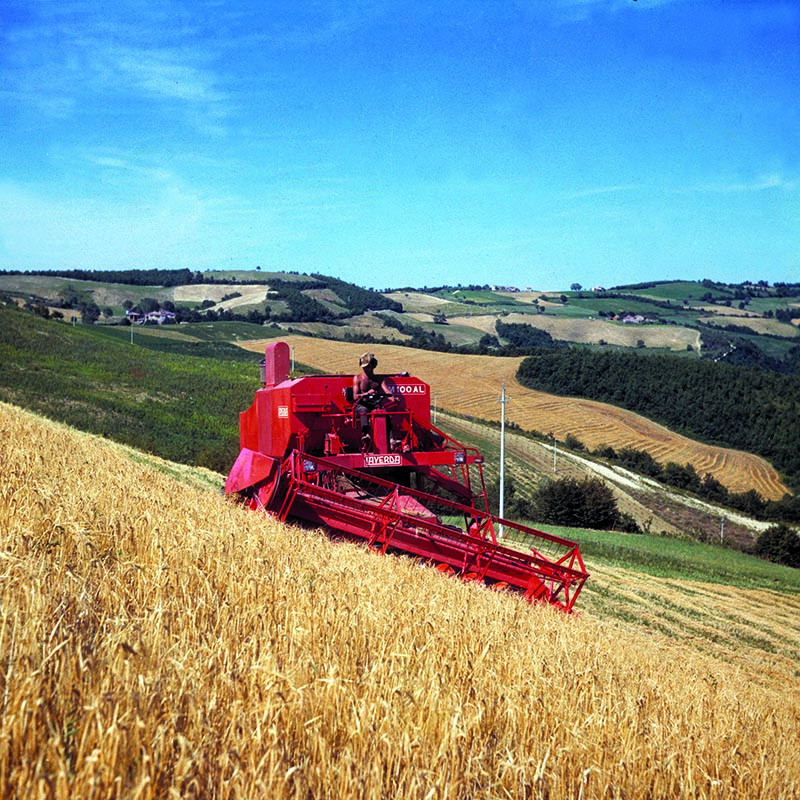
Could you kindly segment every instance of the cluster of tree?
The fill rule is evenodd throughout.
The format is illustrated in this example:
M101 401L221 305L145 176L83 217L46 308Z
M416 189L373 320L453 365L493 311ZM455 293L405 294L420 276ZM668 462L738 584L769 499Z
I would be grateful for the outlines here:
M39 298L32 298L25 302L23 308L34 315L44 319L55 318L63 319L63 314L57 311L51 311L46 302Z
M385 337L376 337L371 334L347 332L343 338L348 341L377 344L399 344L417 349L456 353L467 355L484 355L489 354L509 357L529 354L542 347L567 347L566 343L554 340L548 332L523 324L507 324L497 321L496 328L499 334L511 342L503 345L497 336L488 333L483 335L477 345L455 345L438 332L426 329L421 326L407 323L393 315L379 313L375 315L381 319L385 326L393 328L410 337L409 339L401 342Z
M400 303L387 297L383 294L357 286L335 278L314 274L314 277L323 283L325 288L331 289L352 315L359 315L370 311L387 310L402 313L404 308Z
M545 480L529 497L523 496L512 479L506 479L504 486L504 515L508 518L524 519L542 523L601 530L613 530L631 533L642 533L642 529L631 516L620 512L612 491L601 479L592 477L582 479L565 477ZM691 467L671 464L662 469L648 454L629 449L620 451L618 460L627 465L636 464L640 471L658 472L667 478L666 482L674 481L709 497L715 492L730 497L724 487L708 474L701 482ZM750 552L762 558L791 567L800 567L800 535L783 521L761 532ZM487 495L491 509L498 514L500 492L499 481L495 480L487 485ZM747 494L762 508L766 505L754 491L740 496L744 499ZM794 503L795 521L800 522L800 505ZM750 513L752 509L745 502L740 510Z
M794 568L800 568L800 537L797 532L786 524L773 525L761 533L756 541L753 552L760 557L770 561Z
M527 324L511 323L504 323L498 319L494 325L498 336L507 341L511 347L515 349L516 354L522 354L526 351L538 348L555 348L568 346L566 342L556 341L549 332Z
M800 296L800 283L795 283L777 282L772 286L777 297L796 297Z
M800 319L800 308L793 308L774 309L774 318L784 323L790 323L795 319Z
M385 293L400 292L434 294L443 292L449 294L455 291L491 291L491 286L488 284L479 285L475 284L466 285L458 284L454 286L449 285L414 287L409 286L384 289Z
M265 306L263 311L252 309L245 313L236 312L228 309L215 310L211 308L202 309L205 303L211 301L205 301L197 308L175 307L174 313L176 314L175 321L179 323L184 322L190 323L205 322L244 322L256 325L263 325L271 319L269 306ZM165 310L170 310L164 303Z
M756 519L796 522L800 523L800 496L785 495L781 500L767 500L754 489L739 493L732 492L712 475L708 473L701 478L692 464L688 463L681 465L675 462L661 463L655 460L649 452L630 447L617 450L604 444L591 451L591 455L619 465L628 470L668 485L694 494L709 501L747 514ZM521 435L540 441L546 441L550 438L541 432L524 430L516 423L506 423L507 428L514 430ZM564 438L563 447L578 452L588 452L588 448L571 432ZM496 424L486 421L487 426Z
M313 298L303 292L308 289L324 288L324 284L318 281L291 282L280 280L270 281L270 288L277 298L283 301L288 309L286 313L275 315L273 319L280 321L309 322L330 322L336 319L337 315Z
M654 288L663 285L671 284L674 281L666 280L661 281L652 281L635 283L612 287L610 289L604 291L633 291Z
M529 388L566 396L580 396L621 406L702 441L756 453L770 460L792 486L800 485L800 376L775 374L750 368L736 368L723 363L688 360L656 355L646 358L620 351L593 351L583 347L553 350L542 349L522 362L518 371L518 380Z
M288 308L286 313L273 316L274 320L290 322L333 322L364 313L369 310L390 310L402 312L402 305L379 293L356 286L337 279L315 274L309 280L293 281L276 280L270 281L270 288L278 298L284 301ZM305 292L309 290L321 290L326 289L332 291L346 310L338 313L331 310Z
M784 375L800 374L800 345L795 345L789 348L781 358L769 355L752 341L753 337L776 338L766 334L757 334L744 326L728 325L722 328L705 323L702 330L702 355L704 359L718 361L724 360L727 364L738 367L753 367Z
M392 315L379 313L375 315L383 321L386 326L393 328L410 337L408 340L400 342L383 337L379 338L369 334L347 332L344 337L346 341L365 343L375 343L398 344L418 349L441 352L464 352L463 348L452 345L442 334L431 330L427 330L421 326L406 323Z
M59 292L56 300L50 304L57 308L75 310L79 312L83 322L90 324L99 319L102 313L101 310L94 300L92 292L88 290L79 289L72 286L68 286Z
M709 472L700 477L692 463L680 464L675 462L659 463L646 451L628 447L617 450L608 445L601 445L591 453L596 456L620 465L626 469L651 478L669 486L692 493L713 503L742 512L756 519L775 519L800 521L800 500L788 496L779 501L768 501L754 489L739 493L732 492ZM571 449L584 449L582 443L568 436L564 444Z
M518 490L513 480L506 480L504 486L504 515L508 518L524 519L542 523L599 530L612 530L630 533L642 533L642 529L631 516L620 512L612 491L601 479L592 477L581 479L565 477L551 480L545 480L529 498L524 497ZM769 527L760 534L752 548L752 554L773 562L796 568L800 568L800 537L796 531L784 522ZM495 481L487 486L487 494L491 508L497 513L499 505L499 482Z
M578 478L564 477L544 480L529 498L524 496L518 489L514 480L509 478L504 481L504 515L508 518L523 519L542 523L599 530L616 530L641 534L641 530L631 517L620 512L612 491L601 479L594 477ZM487 498L494 513L499 513L500 481L492 481L487 486Z

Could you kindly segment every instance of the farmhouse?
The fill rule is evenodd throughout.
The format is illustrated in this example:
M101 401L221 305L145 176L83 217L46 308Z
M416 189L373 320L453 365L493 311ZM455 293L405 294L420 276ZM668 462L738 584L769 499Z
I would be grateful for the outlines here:
M174 312L169 311L162 309L144 314L137 311L129 310L126 311L126 318L130 324L141 324L154 323L159 324L172 323L176 323L176 316Z

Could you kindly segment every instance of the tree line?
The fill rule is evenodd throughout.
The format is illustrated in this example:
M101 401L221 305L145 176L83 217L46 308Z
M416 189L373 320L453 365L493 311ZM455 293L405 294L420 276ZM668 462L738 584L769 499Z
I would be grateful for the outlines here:
M181 269L137 269L109 271L77 269L59 270L1 270L0 275L23 275L57 277L76 280L139 286L159 286L170 287L194 284L216 282L212 279L208 279L200 272L194 272L186 267Z

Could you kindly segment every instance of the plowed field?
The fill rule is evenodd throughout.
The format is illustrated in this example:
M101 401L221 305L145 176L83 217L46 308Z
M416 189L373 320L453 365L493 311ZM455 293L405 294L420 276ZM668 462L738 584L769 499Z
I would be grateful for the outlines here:
M284 340L293 348L296 361L330 373L350 373L357 371L358 356L367 349L374 352L379 361L378 372L408 371L430 384L433 397L440 408L489 420L500 420L499 398L503 381L507 392L506 420L527 429L553 434L561 440L571 433L592 449L604 443L615 448L630 447L647 451L659 462L691 463L700 475L710 473L735 493L755 489L765 498L778 499L788 491L771 465L762 458L748 453L699 443L635 414L613 406L578 398L564 398L523 388L515 377L521 358L500 358L489 356L465 356L423 351L392 345L364 345L287 335ZM243 347L258 352L272 339L242 343Z

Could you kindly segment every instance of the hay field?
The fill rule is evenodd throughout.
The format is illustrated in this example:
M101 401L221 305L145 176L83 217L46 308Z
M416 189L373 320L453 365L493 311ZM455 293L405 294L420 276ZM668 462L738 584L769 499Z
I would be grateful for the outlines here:
M416 292L394 292L386 294L386 297L397 302L401 303L406 311L431 313L435 313L453 301L433 295Z
M766 334L784 337L790 337L798 335L796 329L789 323L784 323L776 319L769 319L751 316L728 319L719 314L715 322L719 325L734 324L748 328L758 334L762 335Z
M371 313L348 318L347 327L319 322L292 322L291 326L293 330L305 332L314 336L319 335L337 338L342 336L344 332L370 334L374 336L397 341L402 341L410 337L393 328L385 327L382 321Z
M512 313L500 320L505 323L527 324L547 331L557 340L588 344L598 344L601 340L613 345L628 347L636 347L638 340L644 341L646 347L685 351L688 344L698 351L701 343L699 332L678 326L656 325L629 325L610 322L600 319L560 317L550 314L533 315ZM451 318L449 322L453 324L471 325L496 336L495 323L498 318L495 314L478 317Z
M454 314L468 314L476 307L453 299L448 299L417 292L401 292L386 293L386 297L401 303L406 313L415 314L426 314L430 315L441 313L449 315Z
M562 398L522 387L514 378L521 358L499 358L488 356L465 356L423 351L391 345L369 345L380 361L378 371L408 371L430 384L432 394L441 408L489 420L500 420L499 398L502 382L506 383L509 402L506 407L506 419L525 428L553 434L562 441L570 432L592 449L604 444L645 450L660 462L692 463L701 476L709 472L735 493L755 488L764 498L779 499L788 491L777 473L765 459L748 453L699 443L635 414L613 406L579 398ZM284 340L294 348L296 361L328 372L351 373L357 370L358 355L368 346L288 335ZM269 341L239 343L244 347L259 353Z
M240 306L264 305L267 301L266 295L269 287L264 284L251 285L237 284L193 284L173 287L173 301L180 303L199 303L205 300L211 300L219 304L224 296L236 291L242 296L223 302L218 308L234 309Z
M595 569L596 599L578 619L450 579L407 559L382 557L356 546L332 543L318 533L284 527L140 461L125 448L0 404L0 430L0 793L3 797L236 798L452 798L538 798L681 797L766 799L800 797L800 691L796 674L800 637L797 599L761 592L649 580L621 571ZM610 585L646 617L662 617L683 633L679 641L647 623L615 621L601 611ZM715 648L714 628L691 624L698 606L717 606L735 621L740 647ZM780 630L772 658L756 645L767 630Z

